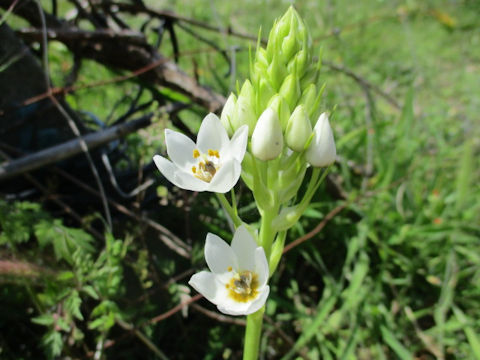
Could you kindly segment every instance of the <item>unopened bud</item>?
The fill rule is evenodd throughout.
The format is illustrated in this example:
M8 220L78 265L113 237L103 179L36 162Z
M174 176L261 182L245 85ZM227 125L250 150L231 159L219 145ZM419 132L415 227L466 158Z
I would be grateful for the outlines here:
M287 74L287 70L286 66L280 56L276 53L272 56L272 60L267 70L267 75L271 81L273 86L276 91L278 91Z
M303 75L300 81L301 88L303 89L307 88L310 84L317 84L319 72L318 72L317 68L313 67L310 67Z
M322 113L319 118L313 130L314 136L311 143L306 152L306 159L312 166L321 167L325 167L335 162L336 154L336 148L332 130L329 123L328 117L326 113Z
M312 127L306 111L303 105L298 105L295 109L289 119L285 135L287 144L289 148L295 151L300 152L304 150L307 141L310 137L312 133Z
M268 107L272 108L278 116L282 129L282 131L285 131L291 114L289 107L287 103L282 96L278 94L271 98L269 105L268 103Z
M317 95L317 88L315 84L310 84L302 93L299 103L300 104L304 105L306 109L310 109L314 106Z
M256 121L255 106L255 95L254 90L249 80L246 80L243 85L237 100L234 114L230 121L233 130L235 131L244 124L248 125L249 129L249 135L251 135L255 126Z
M272 86L269 81L265 78L261 78L259 81L258 92L257 91L258 101L258 109L265 109L269 103L271 99L275 94L275 92Z
M274 159L282 152L283 146L283 140L282 129L277 114L271 108L267 108L261 115L258 120L252 135L251 141L252 151L253 155L259 159L265 161Z
M299 49L299 42L297 36L297 29L295 26L291 26L288 34L284 39L283 37L282 46L281 44L282 53L286 62L288 62L292 57Z
M287 71L290 73L295 72L298 78L300 79L305 73L309 64L309 58L308 54L309 54L307 50L300 50L300 51L296 53L294 57L289 63L287 66Z
M289 106L290 110L293 110L301 94L300 85L297 78L294 74L289 74L285 79L279 91L279 92L287 102Z
M234 131L230 120L233 117L235 110L237 100L235 94L231 93L226 102L223 108L221 115L221 122L230 137L233 135Z

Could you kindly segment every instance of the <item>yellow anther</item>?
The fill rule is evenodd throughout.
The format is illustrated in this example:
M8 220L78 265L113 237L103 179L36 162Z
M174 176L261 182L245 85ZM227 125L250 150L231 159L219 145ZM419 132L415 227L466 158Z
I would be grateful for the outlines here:
M219 152L217 150L213 150L209 149L208 151L208 155L210 156L214 156L218 158L219 158Z
M196 171L197 171L195 166L192 167L192 171L195 175Z
M228 272L232 271L232 267L230 265L227 269L227 271L230 271Z
M200 152L196 149L194 149L193 152L193 157L196 158L200 157Z

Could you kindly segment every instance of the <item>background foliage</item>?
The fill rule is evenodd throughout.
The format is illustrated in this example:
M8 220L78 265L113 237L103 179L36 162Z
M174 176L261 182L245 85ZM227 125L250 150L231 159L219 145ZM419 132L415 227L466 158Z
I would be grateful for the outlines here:
M272 281L272 293L267 304L267 317L261 347L263 359L480 359L480 222L479 111L480 7L477 1L298 1L293 3L310 28L317 49L323 48L323 78L327 83L324 99L325 109L334 109L332 120L340 158L329 181L312 203L307 213L288 235L287 244L313 230L312 238L286 253ZM207 230L228 239L231 234L218 202L208 194L193 194L170 187L150 165L152 155L162 151L162 128L175 126L195 132L206 110L196 104L171 119L164 119L114 144L123 156L114 164L116 173L133 167L142 181L155 178L155 184L123 204L131 216L112 205L113 230L106 230L103 209L98 198L86 204L79 201L86 190L76 187L74 196L65 193L61 181L45 182L46 194L20 195L1 189L0 212L0 358L12 359L73 358L152 359L241 358L242 320L220 316L212 305L202 299L176 312L168 312L193 295L185 284L192 273L204 267L202 250ZM180 69L224 96L248 75L248 51L256 42L178 22L176 29ZM262 36L291 3L286 1L213 2L211 1L144 1L151 8L163 9L225 29L253 35L262 27ZM144 85L135 78L68 94L65 99L74 110L86 114L83 119L90 129L111 125L135 103L145 105L138 113L148 113L160 105L154 94L187 102L184 96L168 88L140 91ZM74 63L69 48L52 41L48 49L52 84L61 86ZM77 84L92 84L117 77L120 72L85 59L78 75ZM159 240L160 225L180 238L189 257L179 256ZM254 223L257 214L247 193L239 184L241 212ZM78 212L84 226L80 227L53 199L60 199ZM165 34L158 51L173 59L172 33ZM4 12L6 24L16 29L27 26L24 20ZM121 20L138 30L146 18L126 15ZM69 2L58 2L58 14L67 14L74 6ZM41 1L47 12L52 11L52 1ZM206 44L191 34L190 30L211 42ZM149 41L157 41L153 31L146 32ZM217 49L226 50L228 62ZM78 25L90 29L86 21ZM158 228L147 226L153 220Z

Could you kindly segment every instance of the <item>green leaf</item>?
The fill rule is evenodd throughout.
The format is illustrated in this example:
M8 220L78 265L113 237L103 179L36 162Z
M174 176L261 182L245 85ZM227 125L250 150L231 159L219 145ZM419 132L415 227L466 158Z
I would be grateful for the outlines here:
M40 315L31 319L32 322L36 324L46 326L50 326L54 323L54 319L52 314L44 314Z
M404 345L402 345L390 331L389 329L382 325L380 327L380 332L381 330L382 337L386 344L392 349L399 359L404 360L412 360L413 356Z
M63 347L63 342L60 333L55 331L50 331L43 337L42 342L43 346L46 348L47 358L52 359L60 355L62 351Z
M66 299L65 304L67 311L68 311L76 318L80 320L84 319L82 314L80 310L80 308L82 301L79 295L78 291L74 290L68 298Z
M58 260L63 259L70 263L74 263L72 256L75 251L81 250L87 253L91 253L95 250L91 244L93 241L92 237L87 233L80 229L69 228L63 225L61 220L55 218L53 221L43 220L35 225L35 234L40 246L44 247L48 245L53 245L55 255Z
M82 291L89 295L90 297L97 300L98 298L97 292L95 290L92 286L88 285L87 285L82 288Z

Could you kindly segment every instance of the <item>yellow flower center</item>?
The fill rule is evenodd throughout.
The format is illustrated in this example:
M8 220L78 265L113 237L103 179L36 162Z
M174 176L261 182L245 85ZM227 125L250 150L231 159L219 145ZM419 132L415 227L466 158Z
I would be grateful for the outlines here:
M217 171L220 167L219 162L220 156L218 150L213 150L209 149L207 154L201 154L199 150L195 149L193 152L193 158L198 160L197 166L192 166L191 170L194 176L203 181L210 183Z
M258 276L256 273L249 271L243 271L235 274L225 286L228 290L228 296L234 300L238 302L246 302L250 301L254 299L258 296Z

